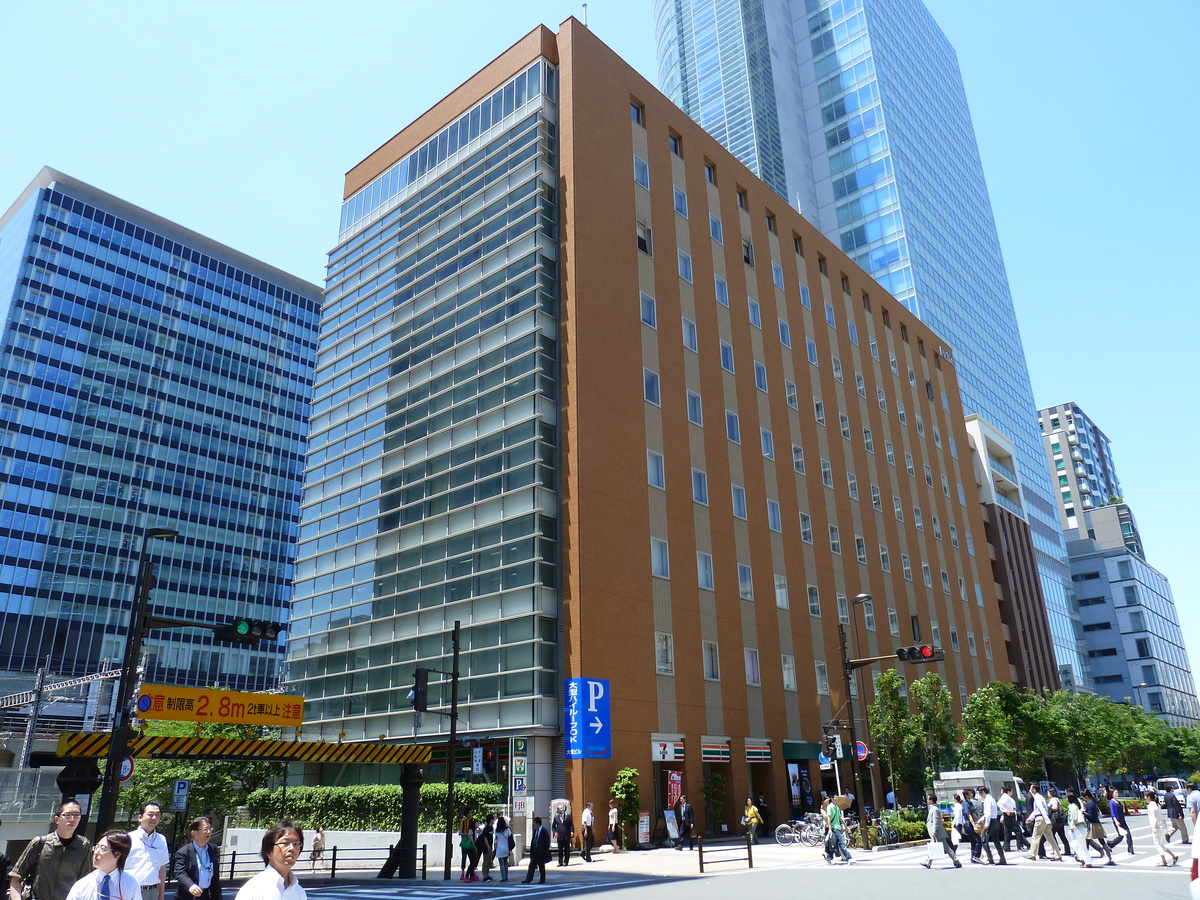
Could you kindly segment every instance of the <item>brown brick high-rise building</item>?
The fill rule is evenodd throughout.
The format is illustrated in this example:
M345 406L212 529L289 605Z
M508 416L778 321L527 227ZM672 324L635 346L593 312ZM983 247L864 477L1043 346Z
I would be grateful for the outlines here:
M291 646L292 678L309 699L310 730L329 738L445 741L445 718L415 715L405 698L416 666L447 670L452 624L462 622L462 734L496 752L498 780L522 779L533 815L561 795L603 809L618 768L638 768L643 809L663 808L677 782L704 818L701 788L709 772L727 779L723 821L736 829L743 797L763 794L778 818L835 781L815 761L824 721L848 720L839 646L841 620L858 656L892 656L898 646L929 642L947 648L940 671L958 708L975 688L1009 671L998 611L979 586L991 576L970 463L952 356L937 337L580 23L569 18L557 34L539 27L351 170L324 314ZM607 708L575 707L578 744L564 740L565 679L605 681ZM872 686L865 667L854 711L861 720ZM433 676L431 708L448 702L449 690Z

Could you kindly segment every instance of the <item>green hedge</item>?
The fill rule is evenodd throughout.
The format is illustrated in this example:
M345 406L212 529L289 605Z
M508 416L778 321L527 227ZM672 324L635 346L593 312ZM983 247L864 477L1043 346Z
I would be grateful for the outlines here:
M286 810L282 809L285 798L284 791L256 790L249 795L245 812L239 811L236 824L243 827L265 827L279 820L284 815L308 830L320 825L329 830L400 831L402 788L396 785L357 785L344 787L289 787L286 791ZM455 784L456 822L467 815L481 817L502 800L503 786L496 784L464 784ZM445 800L448 786L440 784L423 784L420 789L420 809L418 826L421 831L438 832L445 830Z

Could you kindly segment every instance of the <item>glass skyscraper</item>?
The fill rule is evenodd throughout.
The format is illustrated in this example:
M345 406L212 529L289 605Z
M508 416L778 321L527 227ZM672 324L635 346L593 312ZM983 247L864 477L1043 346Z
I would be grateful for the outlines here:
M966 411L980 413L1013 440L1055 650L1064 681L1082 688L1090 684L1089 668L1070 588L1069 571L1036 421L1036 408L971 120L954 50L920 0L655 0L660 83L667 94L814 223L881 284L951 344Z
M326 304L322 315L289 654L292 689L305 695L314 736L355 740L445 734L447 723L435 714L418 721L408 696L416 666L447 670L454 621L462 621L461 718L480 734L559 735L557 284L558 257L555 68L543 58L527 66L350 195L343 205L338 246L330 253ZM429 706L449 706L448 680L433 676Z
M9 690L28 687L39 665L65 677L91 674L121 659L131 610L141 535L146 528L173 528L179 537L149 543L158 570L149 610L158 617L219 623L242 615L285 623L290 599L320 289L51 169L44 169L0 221L0 378L4 387L0 407L0 675ZM207 629L151 631L146 642L146 681L257 690L279 686L283 643L223 647Z

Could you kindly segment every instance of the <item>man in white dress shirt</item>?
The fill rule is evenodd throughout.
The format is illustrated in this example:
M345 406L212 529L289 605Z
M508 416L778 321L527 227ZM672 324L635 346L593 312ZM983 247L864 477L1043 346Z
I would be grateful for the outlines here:
M246 882L237 893L235 900L307 900L306 893L292 872L293 868L303 849L303 835L300 828L289 822L283 821L271 827L263 837L260 851L266 866L264 870Z
M1024 858L1036 861L1038 848L1044 841L1054 860L1061 861L1062 857L1051 830L1050 815L1049 809L1045 799L1036 785L1031 785L1029 792L1033 807L1026 821L1033 824L1033 832L1031 840L1030 853Z
M170 854L166 838L156 830L161 817L161 810L158 804L151 801L142 805L138 817L139 827L130 833L131 848L124 869L136 879L141 887L141 900L164 900L166 877Z

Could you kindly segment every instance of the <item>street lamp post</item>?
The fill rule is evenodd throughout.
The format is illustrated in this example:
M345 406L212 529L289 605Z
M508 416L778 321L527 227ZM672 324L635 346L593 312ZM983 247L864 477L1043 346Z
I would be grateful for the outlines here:
M172 538L179 534L176 530L158 527L144 529L140 543L138 571L121 673L118 685L111 738L105 768L102 792L95 822L95 835L97 839L109 828L115 816L117 797L119 789L121 764L128 750L128 743L133 735L130 727L132 694L136 679L137 660L148 624L148 605L150 592L153 587L153 563L148 557L148 540Z

